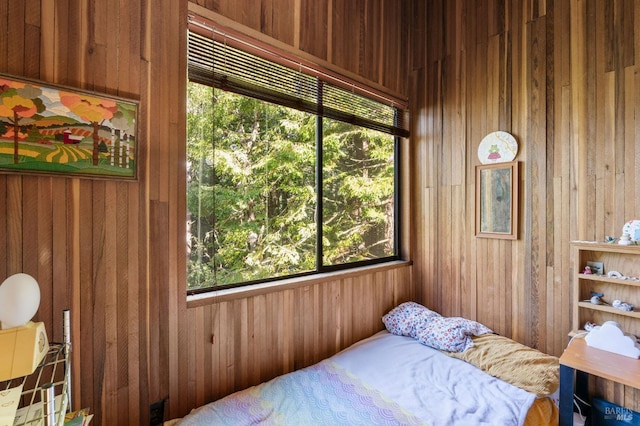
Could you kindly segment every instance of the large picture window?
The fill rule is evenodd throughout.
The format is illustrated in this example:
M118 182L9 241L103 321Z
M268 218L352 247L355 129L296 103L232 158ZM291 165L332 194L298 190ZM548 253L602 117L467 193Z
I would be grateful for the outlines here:
M398 249L398 138L407 134L399 125L401 108L367 95L367 88L347 89L336 77L279 55L236 34L201 22L191 22L189 34L189 77L187 95L187 193L188 292L198 292L397 259Z

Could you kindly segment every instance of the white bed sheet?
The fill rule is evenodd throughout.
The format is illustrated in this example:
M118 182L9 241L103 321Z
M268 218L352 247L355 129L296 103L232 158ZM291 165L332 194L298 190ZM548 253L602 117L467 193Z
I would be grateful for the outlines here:
M444 354L421 344L412 338L394 335L385 330L357 343L332 357L333 361L402 406L409 412L433 426L468 425L487 425L496 426L523 425L528 411L535 399L535 395L489 375L472 365Z

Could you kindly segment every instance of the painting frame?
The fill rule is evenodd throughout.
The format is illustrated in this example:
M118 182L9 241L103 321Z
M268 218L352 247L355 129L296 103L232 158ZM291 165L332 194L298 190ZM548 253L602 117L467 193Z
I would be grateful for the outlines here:
M604 270L604 263L599 261L587 261L587 265L591 270L592 274L596 275L603 276L605 275Z
M517 161L509 162L485 164L476 166L475 194L476 198L476 216L475 233L476 237L506 239L514 240L518 238L518 198L519 166Z
M0 73L0 174L30 174L86 178L138 180L138 154L139 150L138 123L139 101Z

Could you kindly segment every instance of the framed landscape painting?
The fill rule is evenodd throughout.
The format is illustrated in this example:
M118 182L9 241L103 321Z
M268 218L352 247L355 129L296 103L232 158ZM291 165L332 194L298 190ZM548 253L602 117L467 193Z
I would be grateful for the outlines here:
M0 172L7 173L13 172L64 175L82 177L136 179L137 148L138 144L136 131L138 102L78 90L60 87L0 74Z

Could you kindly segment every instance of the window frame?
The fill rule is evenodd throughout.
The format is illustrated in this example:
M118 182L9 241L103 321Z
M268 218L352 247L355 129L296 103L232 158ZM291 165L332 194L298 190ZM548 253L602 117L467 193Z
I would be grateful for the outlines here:
M305 60L230 29L216 24L202 17L189 13L189 30L206 37L208 32L213 39L223 37L225 42L238 46L242 45L242 50L250 50L250 53L257 53L266 60L289 67L294 63L322 82L329 82L343 88L347 88L357 95L389 104L394 108L393 124L390 131L383 131L393 136L394 154L394 192L393 255L378 258L324 266L324 253L322 241L323 229L323 139L322 128L325 115L322 111L321 99L316 112L295 108L316 115L316 189L317 205L316 230L316 270L263 279L227 284L215 284L197 289L187 289L187 295L205 294L217 291L245 287L252 287L259 284L269 283L331 272L349 270L365 266L371 266L401 260L401 201L401 163L401 140L409 136L409 131L402 126L406 125L403 114L408 112L407 100L402 100ZM381 129L365 125L361 122L354 123L347 119L328 116L331 118L365 128L376 130ZM238 95L251 97L285 106L292 106L237 91ZM213 86L213 90L226 90L215 85L191 79L191 73L187 71L187 80Z

